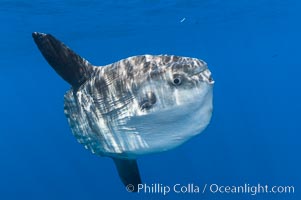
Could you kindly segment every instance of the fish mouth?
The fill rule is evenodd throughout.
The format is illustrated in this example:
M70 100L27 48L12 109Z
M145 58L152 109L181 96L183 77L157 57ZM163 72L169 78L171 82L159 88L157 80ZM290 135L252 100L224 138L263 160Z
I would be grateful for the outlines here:
M213 85L215 82L211 75L211 73L209 69L205 69L207 70L202 71L199 76L202 77L202 80L206 81L208 84Z
M211 75L211 73L209 69L208 70L207 65L204 69L204 67L200 67L195 69L194 72L191 76L197 76L199 79L200 80L209 84L209 85L213 85L215 81L213 79Z

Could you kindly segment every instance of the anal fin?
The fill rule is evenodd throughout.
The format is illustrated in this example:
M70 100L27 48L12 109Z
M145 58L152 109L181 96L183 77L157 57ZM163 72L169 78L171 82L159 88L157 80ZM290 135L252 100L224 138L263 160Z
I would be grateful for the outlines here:
M142 184L139 171L137 161L133 159L123 159L113 158L115 164L119 175L123 183L126 187L129 186L132 188L128 188L132 190L132 192L137 192L138 188L138 184Z

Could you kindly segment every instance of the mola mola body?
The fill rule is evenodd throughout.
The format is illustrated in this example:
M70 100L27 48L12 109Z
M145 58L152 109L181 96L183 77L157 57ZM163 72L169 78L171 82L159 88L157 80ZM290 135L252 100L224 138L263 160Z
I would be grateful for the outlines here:
M137 191L137 186L141 181L136 159L142 155L166 151L176 147L202 132L210 122L212 111L212 101L213 79L205 61L194 58L169 55L143 55L130 57L104 66L95 66L82 58L61 42L51 35L34 32L33 37L39 49L45 58L58 74L71 85L71 89L64 96L64 111L72 131L77 140L93 153L102 156L111 157L114 161L121 179L125 185L133 184L133 191Z

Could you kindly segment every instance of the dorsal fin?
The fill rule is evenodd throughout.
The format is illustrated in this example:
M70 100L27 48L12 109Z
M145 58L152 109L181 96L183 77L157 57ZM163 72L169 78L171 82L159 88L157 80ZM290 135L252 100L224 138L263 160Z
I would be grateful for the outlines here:
M69 48L64 44L51 35L42 33L35 32L31 34L33 35L34 40L42 54L55 71L66 81L74 88L80 87L91 75L94 67L87 61L78 55Z

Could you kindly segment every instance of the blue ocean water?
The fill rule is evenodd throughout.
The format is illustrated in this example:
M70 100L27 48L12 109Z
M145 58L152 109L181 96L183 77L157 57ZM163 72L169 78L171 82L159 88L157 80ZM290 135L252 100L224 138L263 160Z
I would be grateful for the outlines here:
M86 1L82 0L42 1L0 0L0 81L1 87L0 100L1 104L0 129L0 199L180 199L300 199L301 173L300 139L301 87L300 81L301 67L300 51L301 41L300 11L301 2L297 0L227 0L177 0ZM168 152L142 157L139 161L142 178L147 185L158 184L171 187L176 184L187 185L191 183L200 187L200 193L183 193L170 192L165 196L161 193L142 192L137 194L128 193L121 183L111 159L95 156L78 144L71 133L63 112L63 94L70 88L44 60L33 41L30 33L35 31L51 33L95 65L105 65L130 56L144 54L171 54L201 58L207 62L215 80L213 118L208 128L200 135L178 148ZM210 192L208 188L213 184L224 186L254 185L283 186L294 186L295 193L246 194ZM206 192L202 193L204 185L208 186Z

